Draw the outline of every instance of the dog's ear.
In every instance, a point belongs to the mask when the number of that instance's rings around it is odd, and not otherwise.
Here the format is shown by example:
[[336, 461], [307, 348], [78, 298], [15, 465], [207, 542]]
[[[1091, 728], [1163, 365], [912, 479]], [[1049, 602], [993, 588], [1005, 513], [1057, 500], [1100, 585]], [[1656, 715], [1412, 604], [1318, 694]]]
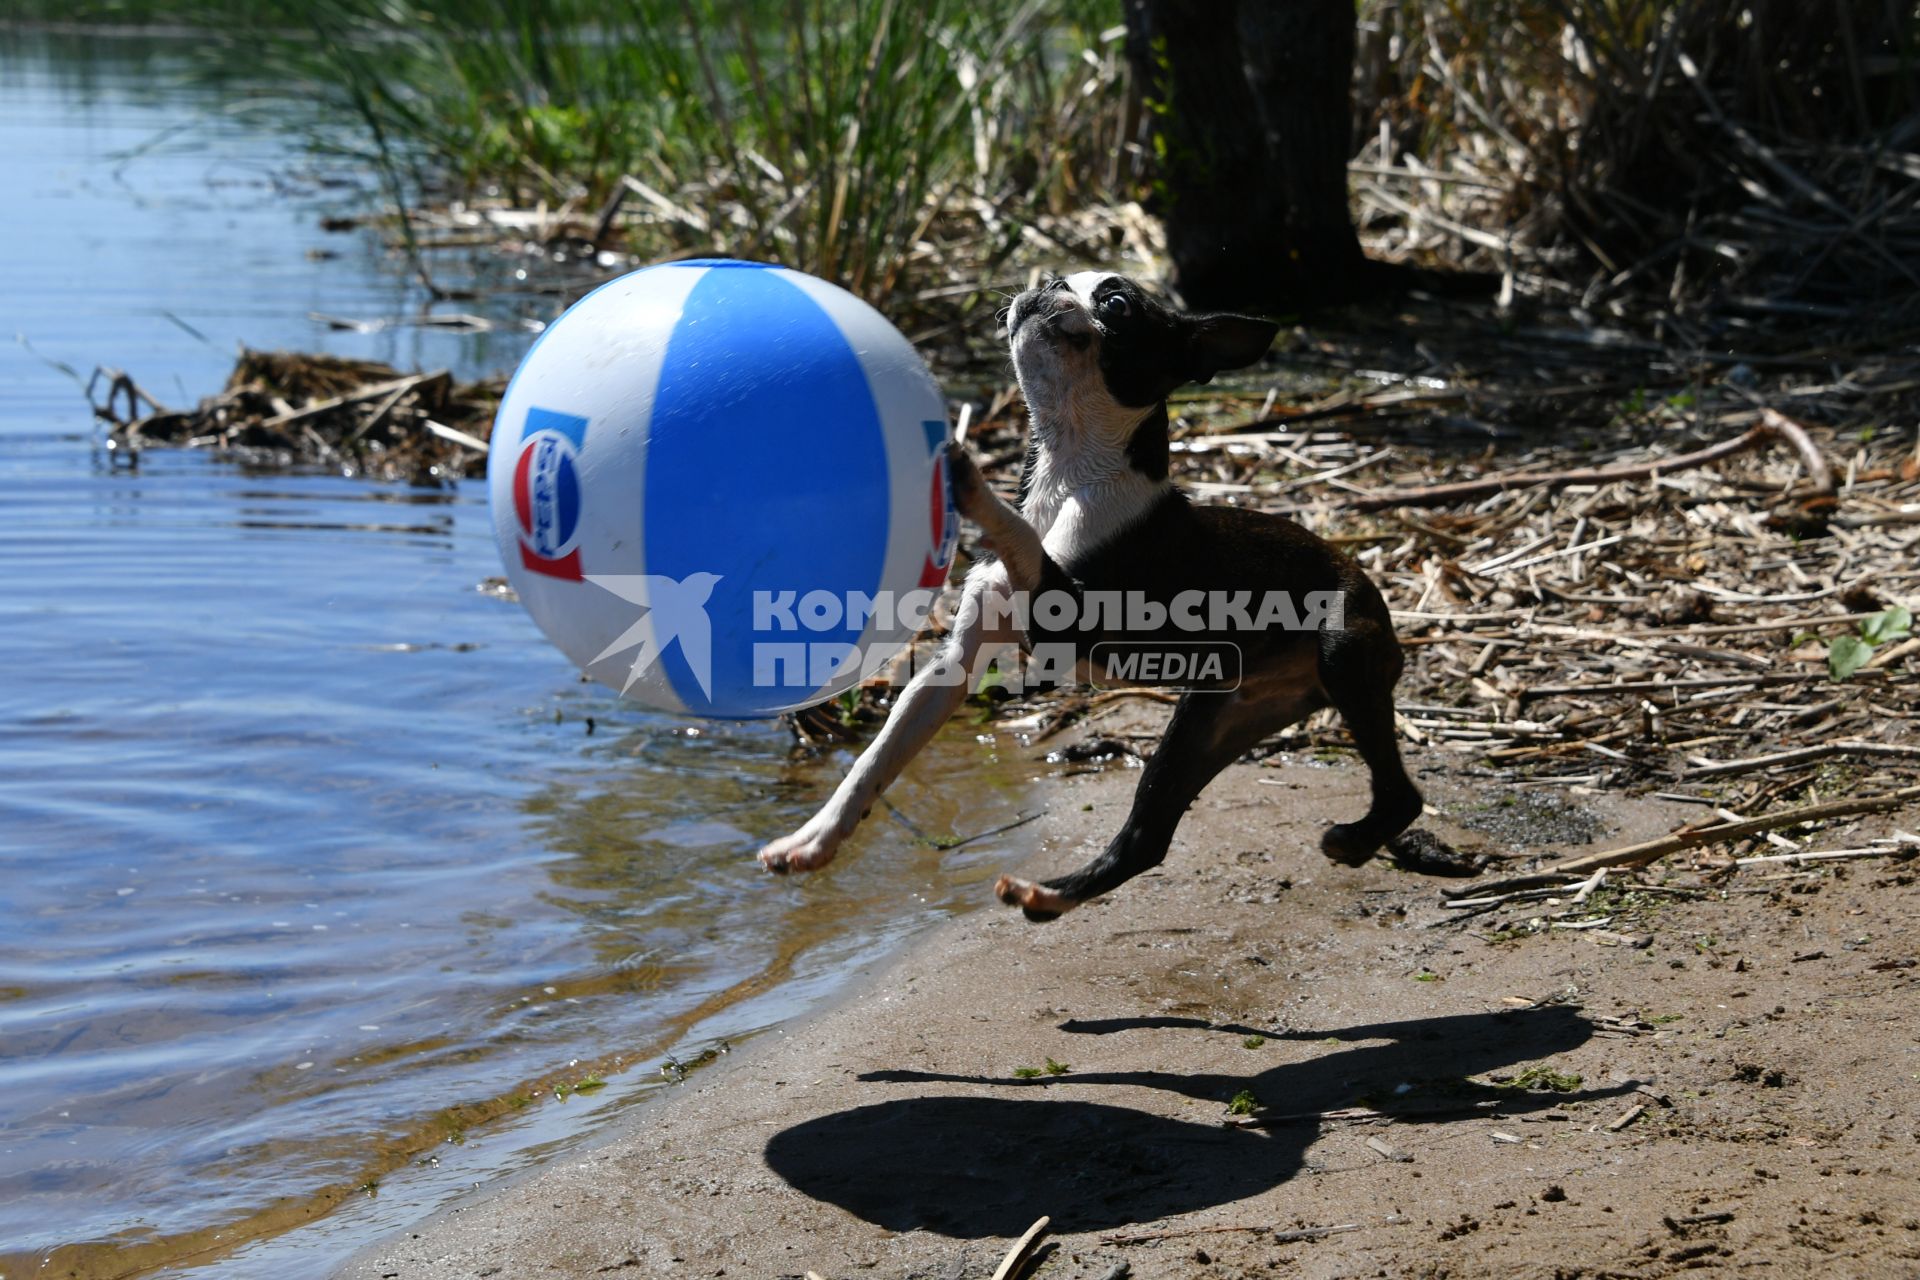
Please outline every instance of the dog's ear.
[[1260, 360], [1271, 347], [1280, 327], [1275, 322], [1229, 313], [1186, 316], [1186, 379], [1196, 383], [1207, 383], [1219, 371], [1246, 367]]

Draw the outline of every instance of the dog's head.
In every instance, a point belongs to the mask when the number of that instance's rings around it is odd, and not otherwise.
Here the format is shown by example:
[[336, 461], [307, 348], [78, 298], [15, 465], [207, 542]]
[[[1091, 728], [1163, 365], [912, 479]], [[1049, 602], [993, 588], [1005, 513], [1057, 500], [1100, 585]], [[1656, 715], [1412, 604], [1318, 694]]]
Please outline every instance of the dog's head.
[[1181, 313], [1153, 297], [1131, 278], [1112, 272], [1088, 271], [1054, 279], [1015, 298], [1006, 317], [1013, 362], [1036, 424], [1057, 420], [1086, 423], [1139, 423], [1179, 385], [1208, 382], [1217, 372], [1252, 365], [1269, 349], [1279, 327], [1271, 322], [1238, 315]]

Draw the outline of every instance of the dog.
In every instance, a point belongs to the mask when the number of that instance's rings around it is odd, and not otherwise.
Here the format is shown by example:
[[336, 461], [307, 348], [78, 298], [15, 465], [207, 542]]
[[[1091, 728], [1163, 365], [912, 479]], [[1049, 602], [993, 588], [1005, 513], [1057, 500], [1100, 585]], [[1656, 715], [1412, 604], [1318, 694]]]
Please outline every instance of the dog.
[[[955, 505], [996, 556], [969, 571], [950, 636], [934, 660], [908, 684], [883, 729], [822, 809], [799, 830], [762, 848], [758, 860], [772, 872], [812, 871], [826, 865], [889, 784], [957, 708], [987, 658], [1017, 644], [1037, 653], [1042, 645], [1068, 641], [1083, 656], [1097, 643], [1239, 647], [1238, 671], [1187, 689], [1141, 775], [1127, 821], [1103, 853], [1078, 870], [1040, 883], [1002, 875], [994, 893], [1035, 920], [1051, 920], [1162, 862], [1184, 811], [1223, 768], [1263, 740], [1324, 706], [1339, 710], [1371, 775], [1371, 803], [1363, 818], [1327, 829], [1321, 851], [1334, 862], [1357, 867], [1420, 816], [1424, 802], [1401, 762], [1395, 733], [1393, 689], [1405, 662], [1383, 598], [1356, 563], [1291, 520], [1240, 508], [1196, 505], [1169, 480], [1169, 393], [1259, 361], [1271, 347], [1278, 326], [1246, 315], [1180, 313], [1119, 273], [1083, 270], [1020, 293], [1007, 311], [1008, 345], [1030, 417], [1029, 447], [1015, 509], [992, 492], [963, 446], [947, 445]], [[1340, 604], [1310, 614], [1312, 624], [1250, 626], [1252, 601], [1303, 599]], [[1051, 593], [1073, 609], [1017, 608]], [[1148, 631], [1115, 629], [1132, 607]], [[1128, 608], [1099, 608], [1102, 594]], [[1084, 677], [1091, 659], [1081, 656], [1074, 670]]]

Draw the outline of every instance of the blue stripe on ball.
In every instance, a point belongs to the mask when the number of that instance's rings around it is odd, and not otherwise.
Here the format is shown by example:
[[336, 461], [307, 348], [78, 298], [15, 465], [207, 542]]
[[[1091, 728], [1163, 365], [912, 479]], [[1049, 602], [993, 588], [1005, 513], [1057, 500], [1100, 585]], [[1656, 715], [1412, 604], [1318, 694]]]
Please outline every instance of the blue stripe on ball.
[[[751, 715], [798, 701], [805, 689], [756, 687], [755, 643], [857, 644], [864, 629], [857, 625], [785, 633], [753, 632], [753, 593], [826, 591], [842, 602], [850, 591], [873, 592], [881, 581], [892, 513], [885, 437], [864, 369], [835, 322], [817, 303], [775, 271], [708, 271], [691, 290], [668, 344], [650, 419], [643, 508], [646, 572], [680, 579], [697, 572], [721, 574], [706, 609], [712, 624], [711, 699], [703, 691], [678, 644], [661, 658], [676, 695], [696, 714]], [[737, 424], [722, 435], [716, 423]]]
[[721, 258], [695, 258], [680, 260], [660, 265], [667, 269], [702, 268], [739, 268], [769, 270], [781, 270], [778, 264], [753, 261]]

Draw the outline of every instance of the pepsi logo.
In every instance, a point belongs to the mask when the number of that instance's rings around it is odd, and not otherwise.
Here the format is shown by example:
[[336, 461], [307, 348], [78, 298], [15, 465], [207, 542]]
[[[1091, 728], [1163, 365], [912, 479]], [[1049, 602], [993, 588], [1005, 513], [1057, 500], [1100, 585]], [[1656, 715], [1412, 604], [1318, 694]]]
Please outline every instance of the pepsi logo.
[[943, 449], [935, 449], [930, 494], [930, 519], [931, 551], [924, 565], [919, 584], [923, 588], [943, 586], [958, 543], [959, 521], [952, 500], [948, 459]]
[[529, 410], [522, 445], [513, 473], [512, 492], [523, 563], [528, 570], [571, 581], [584, 580], [578, 544], [582, 513], [582, 496], [577, 453], [584, 440], [586, 419], [535, 408]]

